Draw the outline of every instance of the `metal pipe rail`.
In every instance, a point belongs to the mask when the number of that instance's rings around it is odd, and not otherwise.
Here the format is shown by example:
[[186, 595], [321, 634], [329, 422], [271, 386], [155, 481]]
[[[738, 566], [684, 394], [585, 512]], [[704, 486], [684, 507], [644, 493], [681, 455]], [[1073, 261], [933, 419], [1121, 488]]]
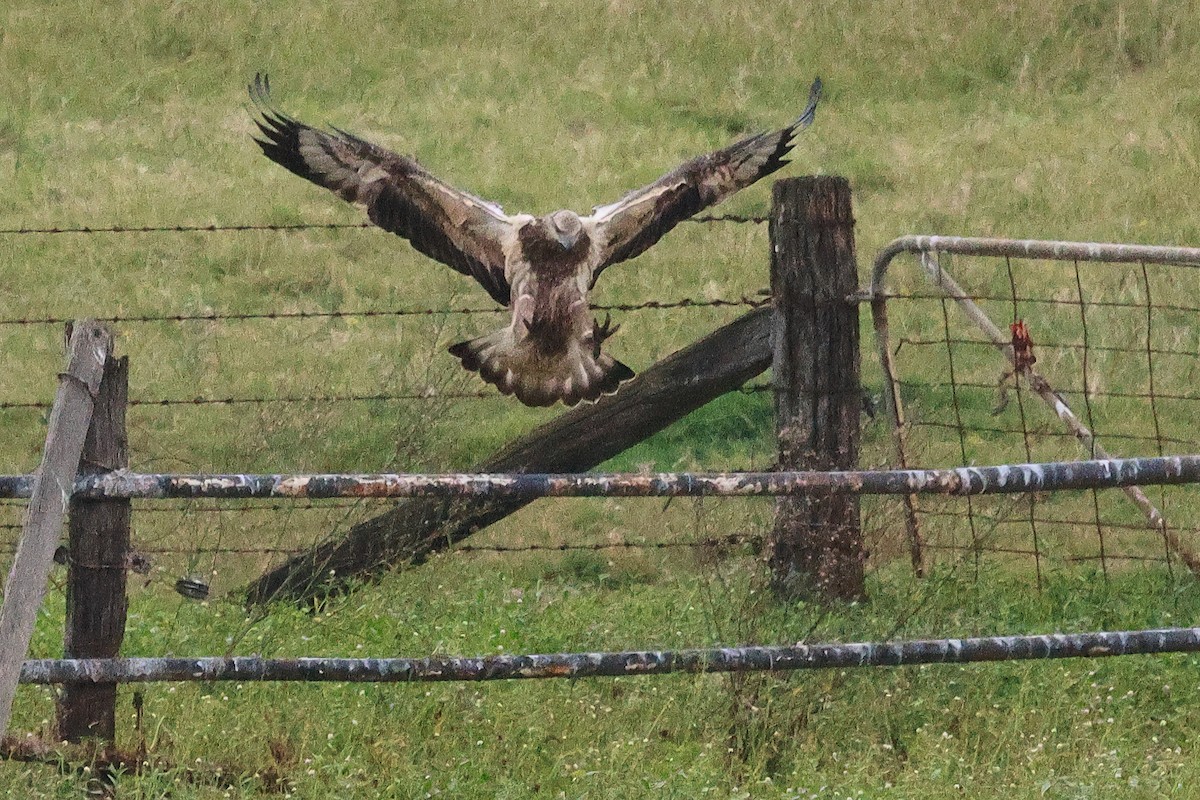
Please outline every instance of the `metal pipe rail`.
[[989, 238], [927, 235], [908, 235], [893, 240], [879, 252], [873, 264], [872, 283], [868, 298], [884, 295], [884, 283], [891, 260], [900, 253], [935, 253], [939, 252], [980, 256], [1006, 256], [1015, 258], [1135, 263], [1173, 264], [1183, 266], [1200, 266], [1200, 248], [1169, 246], [1042, 240], [1017, 240]]
[[20, 681], [28, 684], [123, 683], [169, 681], [231, 681], [412, 682], [474, 681], [518, 679], [607, 677], [688, 673], [739, 672], [985, 662], [1106, 656], [1200, 652], [1200, 627], [1135, 631], [1056, 634], [864, 643], [732, 647], [676, 650], [510, 655], [479, 657], [267, 659], [256, 657], [158, 658], [29, 660], [23, 664]]
[[[615, 473], [554, 474], [530, 473], [490, 474], [237, 474], [216, 475], [139, 474], [122, 471], [76, 478], [72, 498], [102, 499], [287, 498], [320, 499], [344, 497], [377, 498], [491, 496], [510, 498], [564, 497], [765, 496], [849, 494], [906, 495], [917, 493], [957, 495], [1004, 494], [1074, 489], [1113, 488], [1137, 485], [1174, 485], [1200, 482], [1200, 455], [1108, 459], [936, 469], [637, 474]], [[32, 476], [0, 476], [0, 498], [28, 498], [32, 487]]]

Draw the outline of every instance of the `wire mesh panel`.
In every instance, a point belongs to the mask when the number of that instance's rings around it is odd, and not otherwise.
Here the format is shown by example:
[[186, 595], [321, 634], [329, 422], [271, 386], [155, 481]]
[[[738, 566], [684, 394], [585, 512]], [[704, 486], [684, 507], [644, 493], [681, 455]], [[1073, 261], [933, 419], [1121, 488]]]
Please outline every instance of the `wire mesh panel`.
[[[1200, 410], [1200, 393], [1194, 391], [1200, 307], [1189, 300], [1200, 295], [1200, 252], [1185, 249], [908, 236], [889, 247], [877, 263], [873, 297], [886, 300], [888, 311], [879, 332], [892, 369], [901, 407], [903, 447], [910, 466], [1046, 461], [1101, 456], [1145, 456], [1194, 452], [1200, 444], [1193, 421]], [[1141, 494], [1091, 490], [964, 502], [922, 502], [919, 515], [928, 558], [966, 555], [977, 568], [984, 559], [1028, 565], [1040, 584], [1046, 570], [1085, 566], [1101, 572], [1151, 564], [1171, 570], [1185, 566], [1200, 543], [1200, 496], [1194, 487], [1157, 487]], [[902, 251], [912, 252], [897, 259], [906, 269], [893, 269], [888, 287], [882, 285], [888, 261]]]

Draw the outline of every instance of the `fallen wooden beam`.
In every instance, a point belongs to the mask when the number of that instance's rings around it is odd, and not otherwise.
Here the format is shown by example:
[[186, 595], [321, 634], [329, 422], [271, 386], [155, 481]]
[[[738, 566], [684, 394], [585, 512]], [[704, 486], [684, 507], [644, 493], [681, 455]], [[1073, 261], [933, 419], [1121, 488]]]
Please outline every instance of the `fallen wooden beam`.
[[[604, 397], [593, 405], [579, 406], [514, 441], [473, 468], [477, 472], [581, 472], [597, 466], [769, 368], [771, 361], [772, 309], [760, 307], [645, 370], [614, 395]], [[388, 512], [353, 526], [344, 537], [323, 543], [269, 571], [246, 588], [247, 603], [260, 604], [277, 600], [306, 601], [346, 591], [354, 583], [374, 579], [396, 565], [419, 562], [524, 507], [531, 500], [488, 498], [445, 499], [435, 498], [404, 501]]]

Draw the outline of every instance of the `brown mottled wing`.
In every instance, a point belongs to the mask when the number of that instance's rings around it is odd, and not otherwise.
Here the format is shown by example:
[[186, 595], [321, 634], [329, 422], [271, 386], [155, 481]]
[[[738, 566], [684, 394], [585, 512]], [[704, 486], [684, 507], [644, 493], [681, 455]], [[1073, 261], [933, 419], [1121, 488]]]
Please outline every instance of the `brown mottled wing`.
[[266, 156], [297, 175], [335, 192], [346, 200], [366, 207], [371, 222], [408, 240], [420, 252], [478, 280], [496, 301], [507, 306], [511, 290], [505, 276], [504, 238], [513, 233], [513, 220], [497, 205], [451, 187], [430, 174], [413, 159], [395, 153], [340, 130], [326, 132], [311, 127], [275, 109], [270, 102], [267, 77], [258, 75], [248, 89], [262, 116], [255, 121], [264, 138], [255, 138]]
[[811, 86], [808, 106], [797, 119], [781, 130], [747, 137], [726, 148], [688, 161], [654, 183], [630, 193], [615, 203], [595, 209], [585, 222], [594, 232], [600, 251], [592, 281], [609, 265], [633, 258], [646, 250], [680, 222], [707, 208], [720, 202], [788, 163], [784, 158], [792, 149], [796, 133], [811, 124], [821, 92], [821, 82], [818, 78]]

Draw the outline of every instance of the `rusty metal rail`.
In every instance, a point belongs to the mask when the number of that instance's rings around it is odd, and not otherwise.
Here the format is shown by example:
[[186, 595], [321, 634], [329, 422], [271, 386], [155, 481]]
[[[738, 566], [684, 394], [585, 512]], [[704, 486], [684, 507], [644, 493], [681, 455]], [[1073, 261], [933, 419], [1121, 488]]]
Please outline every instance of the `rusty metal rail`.
[[258, 657], [157, 658], [29, 660], [24, 663], [20, 682], [34, 684], [155, 682], [160, 681], [240, 681], [413, 682], [476, 681], [518, 679], [606, 677], [692, 673], [738, 672], [982, 662], [1200, 652], [1200, 627], [1136, 631], [1033, 635], [864, 643], [732, 647], [676, 650], [510, 655], [479, 657], [266, 659]]
[[[478, 496], [483, 495], [510, 498], [564, 497], [765, 496], [850, 494], [907, 495], [922, 493], [953, 495], [1006, 494], [1054, 490], [1114, 488], [1136, 485], [1174, 485], [1200, 482], [1200, 455], [1187, 455], [918, 470], [813, 471], [631, 474], [613, 473], [555, 474], [529, 473], [491, 474], [141, 474], [122, 472], [76, 478], [73, 497], [85, 499], [258, 498], [306, 498], [369, 497], [373, 498]], [[32, 485], [32, 475], [0, 476], [0, 498], [28, 498]]]

